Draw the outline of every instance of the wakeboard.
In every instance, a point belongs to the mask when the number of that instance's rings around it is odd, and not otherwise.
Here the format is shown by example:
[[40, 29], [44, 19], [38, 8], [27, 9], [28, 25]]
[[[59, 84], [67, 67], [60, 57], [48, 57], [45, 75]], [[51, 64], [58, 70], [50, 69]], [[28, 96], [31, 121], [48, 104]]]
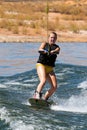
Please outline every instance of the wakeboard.
[[50, 107], [53, 103], [53, 101], [51, 100], [47, 100], [39, 99], [31, 98], [30, 97], [29, 102], [31, 105], [31, 106], [40, 107]]

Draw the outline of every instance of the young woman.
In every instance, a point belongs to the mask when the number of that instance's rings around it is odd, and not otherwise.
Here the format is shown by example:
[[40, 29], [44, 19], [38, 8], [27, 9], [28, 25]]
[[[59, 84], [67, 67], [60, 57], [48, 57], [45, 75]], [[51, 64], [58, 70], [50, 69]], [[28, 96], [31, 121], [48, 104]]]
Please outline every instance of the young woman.
[[34, 95], [34, 98], [38, 99], [42, 98], [42, 94], [41, 92], [47, 80], [50, 83], [51, 87], [45, 94], [44, 96], [44, 100], [46, 100], [56, 91], [57, 87], [57, 81], [56, 76], [53, 69], [55, 67], [55, 63], [57, 56], [58, 53], [59, 55], [60, 48], [59, 46], [55, 44], [55, 43], [57, 39], [57, 34], [55, 32], [51, 32], [53, 33], [50, 33], [48, 40], [48, 43], [44, 42], [46, 43], [42, 43], [39, 49], [39, 51], [40, 55], [36, 65], [37, 69], [38, 77], [39, 75], [40, 83], [38, 85]]

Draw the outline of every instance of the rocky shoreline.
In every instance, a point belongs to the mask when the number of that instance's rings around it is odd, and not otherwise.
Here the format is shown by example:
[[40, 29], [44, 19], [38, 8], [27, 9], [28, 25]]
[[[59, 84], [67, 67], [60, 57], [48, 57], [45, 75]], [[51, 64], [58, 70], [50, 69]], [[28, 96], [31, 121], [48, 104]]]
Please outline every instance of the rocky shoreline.
[[[46, 41], [47, 37], [45, 36], [39, 36], [41, 35], [36, 36], [20, 35], [22, 36], [16, 35], [0, 35], [0, 43], [9, 43], [7, 42], [13, 43], [17, 43], [32, 42], [41, 42]], [[58, 42], [87, 42], [87, 31], [82, 31], [78, 33], [66, 32], [58, 32]]]

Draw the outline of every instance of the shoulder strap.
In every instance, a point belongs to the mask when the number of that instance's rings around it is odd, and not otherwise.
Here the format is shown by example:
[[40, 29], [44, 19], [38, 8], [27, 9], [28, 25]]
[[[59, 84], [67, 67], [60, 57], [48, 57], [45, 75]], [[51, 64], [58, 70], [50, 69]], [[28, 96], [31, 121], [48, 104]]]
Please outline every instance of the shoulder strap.
[[49, 44], [50, 43], [46, 43], [48, 52], [48, 56], [50, 54], [51, 48]]

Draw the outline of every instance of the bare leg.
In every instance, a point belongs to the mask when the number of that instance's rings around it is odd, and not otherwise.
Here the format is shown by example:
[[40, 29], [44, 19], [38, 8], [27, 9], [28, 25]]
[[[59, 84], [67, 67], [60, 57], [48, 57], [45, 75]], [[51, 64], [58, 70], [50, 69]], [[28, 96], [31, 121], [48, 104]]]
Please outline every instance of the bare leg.
[[37, 66], [37, 71], [40, 81], [39, 85], [37, 87], [36, 91], [40, 93], [42, 89], [46, 82], [46, 72], [44, 66], [40, 65], [41, 66]]
[[54, 72], [52, 72], [48, 74], [47, 78], [51, 86], [51, 87], [45, 94], [45, 99], [47, 99], [56, 91], [57, 87], [57, 80]]

